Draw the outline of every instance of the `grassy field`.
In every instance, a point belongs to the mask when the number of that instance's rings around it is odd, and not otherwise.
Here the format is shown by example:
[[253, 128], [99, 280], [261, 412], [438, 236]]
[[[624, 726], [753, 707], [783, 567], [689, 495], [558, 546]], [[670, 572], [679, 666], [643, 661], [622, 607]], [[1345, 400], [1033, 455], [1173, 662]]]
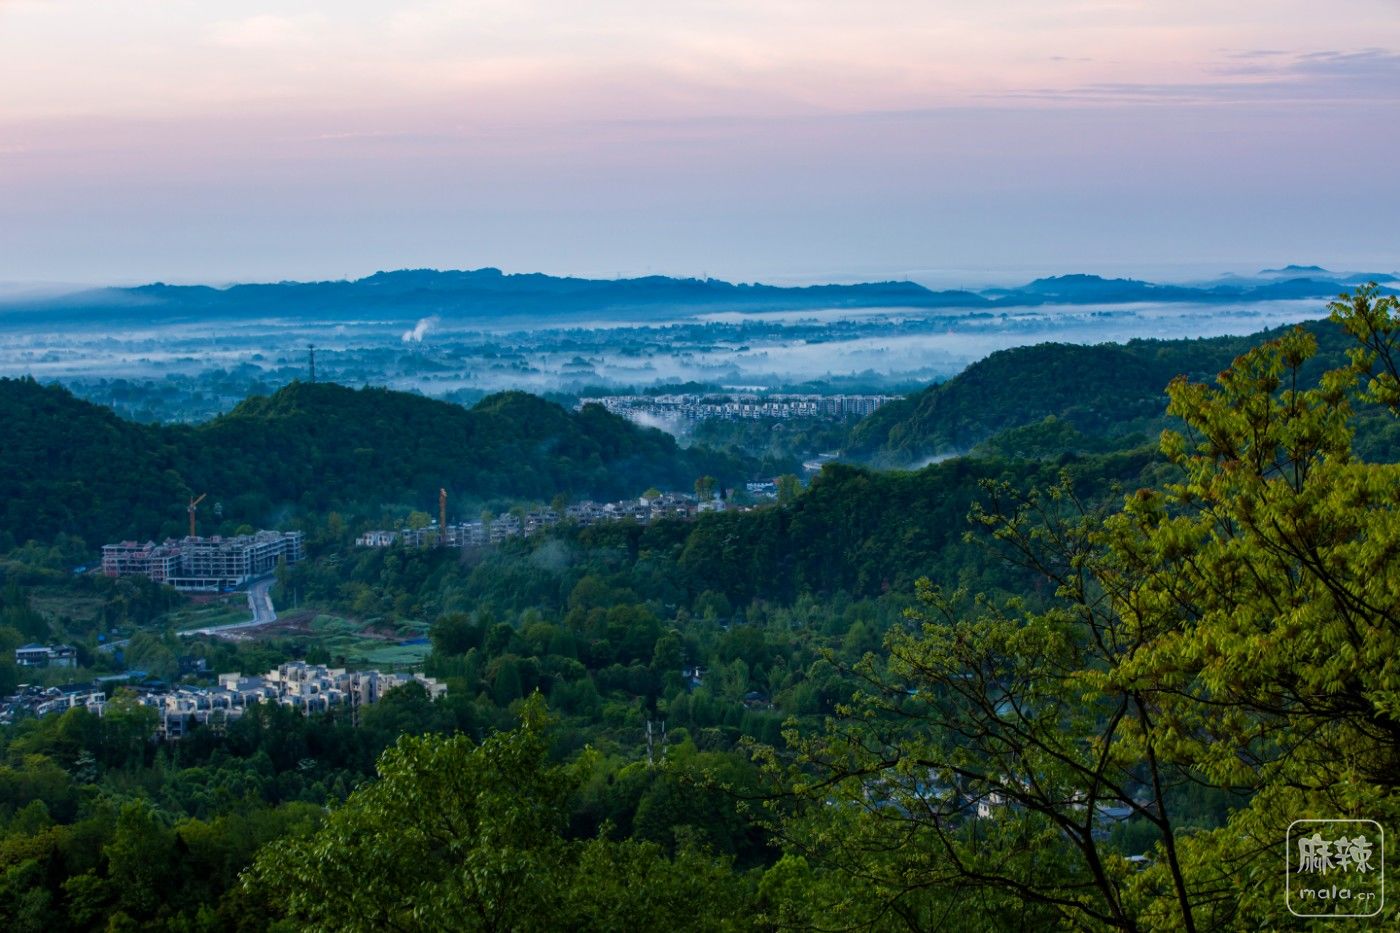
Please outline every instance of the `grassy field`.
[[[402, 670], [419, 667], [431, 649], [429, 643], [405, 645], [398, 642], [426, 638], [430, 624], [419, 620], [403, 620], [391, 626], [380, 620], [366, 622], [328, 613], [320, 613], [297, 626], [296, 638], [305, 639], [328, 653], [335, 663], [355, 667]], [[286, 638], [288, 632], [268, 632], [271, 638]]]
[[316, 616], [309, 625], [311, 632], [326, 639], [331, 639], [341, 636], [358, 636], [365, 627], [363, 623], [337, 616], [322, 614]]
[[376, 646], [369, 643], [361, 643], [354, 654], [346, 653], [347, 661], [362, 661], [369, 665], [382, 669], [387, 668], [403, 668], [421, 665], [431, 649], [431, 644], [400, 645], [380, 643]]
[[248, 606], [246, 593], [235, 593], [202, 605], [193, 604], [172, 612], [166, 618], [177, 631], [203, 627], [248, 622], [253, 617]]
[[97, 620], [101, 614], [104, 603], [102, 598], [97, 596], [81, 596], [55, 588], [40, 587], [33, 590], [30, 595], [31, 607], [51, 620], [69, 619], [82, 623]]

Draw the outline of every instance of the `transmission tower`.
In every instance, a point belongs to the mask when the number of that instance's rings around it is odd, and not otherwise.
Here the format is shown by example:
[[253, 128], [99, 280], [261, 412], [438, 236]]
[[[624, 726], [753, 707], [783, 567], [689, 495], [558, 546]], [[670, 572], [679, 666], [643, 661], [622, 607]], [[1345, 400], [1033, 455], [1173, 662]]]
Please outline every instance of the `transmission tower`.
[[[648, 767], [654, 767], [655, 750], [658, 734], [654, 729], [653, 720], [647, 719], [645, 733], [647, 751], [647, 759]], [[659, 728], [659, 740], [662, 757], [666, 754], [667, 741], [665, 720], [660, 720], [657, 724]]]

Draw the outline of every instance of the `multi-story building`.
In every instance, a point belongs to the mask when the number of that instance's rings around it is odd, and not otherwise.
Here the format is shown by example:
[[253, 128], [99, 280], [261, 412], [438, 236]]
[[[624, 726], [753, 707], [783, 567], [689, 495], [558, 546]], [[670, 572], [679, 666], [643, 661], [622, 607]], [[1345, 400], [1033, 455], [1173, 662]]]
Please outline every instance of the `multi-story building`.
[[485, 524], [481, 521], [447, 525], [446, 535], [439, 535], [436, 521], [421, 529], [375, 530], [366, 532], [357, 538], [356, 544], [367, 547], [388, 547], [400, 543], [407, 547], [427, 547], [442, 544], [452, 548], [477, 547], [499, 543], [509, 538], [532, 535], [567, 521], [586, 527], [598, 522], [628, 519], [643, 523], [666, 518], [687, 519], [701, 511], [723, 509], [723, 503], [698, 504], [694, 496], [669, 492], [657, 496], [603, 503], [587, 501], [566, 506], [562, 513], [552, 508], [537, 509], [520, 515], [505, 514]]
[[446, 685], [421, 674], [399, 674], [376, 671], [352, 671], [294, 661], [285, 663], [261, 676], [245, 676], [239, 673], [220, 674], [215, 688], [179, 688], [169, 692], [145, 694], [141, 701], [158, 712], [157, 736], [167, 739], [179, 739], [197, 725], [219, 728], [228, 721], [241, 717], [247, 709], [261, 703], [273, 703], [293, 708], [305, 714], [324, 713], [339, 708], [356, 709], [379, 702], [389, 691], [412, 682], [420, 684], [434, 701], [446, 693]]
[[260, 531], [252, 535], [200, 537], [187, 537], [178, 541], [169, 540], [160, 546], [151, 541], [143, 545], [132, 542], [105, 545], [103, 549], [103, 573], [112, 577], [139, 575], [185, 590], [217, 591], [234, 588], [272, 571], [280, 559], [291, 565], [305, 557], [302, 532]]
[[144, 576], [157, 582], [165, 582], [180, 573], [181, 559], [181, 549], [172, 541], [159, 545], [152, 541], [140, 544], [131, 540], [117, 543], [105, 545], [102, 550], [102, 570], [105, 576], [114, 577], [131, 575]]
[[217, 590], [239, 586], [258, 576], [271, 572], [282, 558], [290, 565], [302, 559], [302, 533], [295, 532], [259, 531], [255, 534], [231, 537], [187, 538], [181, 542], [181, 573], [170, 581], [176, 588], [192, 590]]
[[[140, 703], [157, 711], [156, 736], [167, 739], [180, 739], [197, 725], [219, 728], [262, 702], [290, 706], [306, 714], [326, 712], [338, 708], [356, 709], [377, 703], [392, 690], [414, 681], [423, 687], [433, 701], [443, 696], [447, 688], [443, 683], [419, 673], [403, 674], [376, 671], [353, 671], [290, 661], [261, 676], [245, 676], [239, 673], [220, 674], [214, 687], [140, 688]], [[45, 716], [81, 706], [100, 715], [108, 703], [104, 692], [98, 684], [76, 684], [60, 687], [21, 686], [17, 694], [0, 700], [0, 722], [10, 722], [20, 716]]]
[[81, 707], [99, 713], [106, 701], [104, 691], [97, 684], [85, 683], [45, 688], [33, 685], [20, 685], [15, 694], [0, 700], [0, 722], [8, 723], [25, 716], [39, 717], [60, 714], [70, 709]]
[[33, 643], [15, 649], [15, 664], [21, 667], [53, 667], [68, 668], [77, 666], [76, 648], [70, 645], [44, 645]]
[[367, 532], [356, 539], [357, 546], [374, 547], [390, 547], [399, 540], [399, 533], [395, 531], [377, 530]]

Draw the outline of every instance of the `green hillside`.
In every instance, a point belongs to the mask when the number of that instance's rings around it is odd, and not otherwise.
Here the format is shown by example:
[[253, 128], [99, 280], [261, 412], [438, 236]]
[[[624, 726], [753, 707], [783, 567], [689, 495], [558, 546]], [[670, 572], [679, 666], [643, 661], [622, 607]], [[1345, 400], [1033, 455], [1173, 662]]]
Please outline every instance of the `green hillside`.
[[[854, 426], [845, 445], [847, 455], [881, 465], [902, 466], [942, 454], [963, 453], [1006, 430], [1037, 424], [1052, 415], [1087, 437], [1114, 437], [1137, 432], [1154, 436], [1164, 424], [1162, 399], [1165, 386], [1177, 375], [1207, 382], [1253, 345], [1278, 336], [1282, 330], [1248, 336], [1182, 340], [1135, 340], [1127, 343], [1086, 346], [1050, 343], [995, 352], [950, 380], [883, 407]], [[1311, 374], [1344, 364], [1347, 339], [1337, 326], [1317, 321], [1307, 326], [1319, 339], [1319, 355], [1308, 367]]]
[[105, 408], [83, 402], [61, 388], [24, 380], [0, 380], [0, 432], [9, 439], [0, 452], [0, 543], [76, 534], [92, 546], [108, 539], [180, 532], [185, 496], [207, 492], [230, 525], [274, 523], [289, 510], [374, 509], [397, 502], [433, 511], [440, 486], [448, 489], [453, 515], [472, 515], [484, 503], [519, 499], [548, 500], [557, 494], [614, 498], [636, 494], [650, 486], [687, 489], [700, 474], [711, 473], [732, 482], [742, 477], [735, 459], [678, 447], [669, 434], [637, 426], [595, 407], [575, 414], [525, 392], [494, 395], [470, 409], [401, 392], [294, 383], [268, 397], [251, 397], [227, 415], [198, 426], [150, 426], [124, 421]]

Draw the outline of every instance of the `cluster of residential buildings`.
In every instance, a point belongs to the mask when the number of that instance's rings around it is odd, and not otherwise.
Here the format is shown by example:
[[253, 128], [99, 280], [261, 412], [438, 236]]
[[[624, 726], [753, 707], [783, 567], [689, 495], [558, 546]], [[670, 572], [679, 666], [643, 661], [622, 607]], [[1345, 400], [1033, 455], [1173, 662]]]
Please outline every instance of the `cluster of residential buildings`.
[[895, 400], [896, 396], [872, 395], [757, 394], [745, 393], [729, 395], [673, 394], [646, 396], [627, 395], [586, 398], [580, 400], [579, 405], [598, 404], [614, 413], [639, 422], [692, 423], [712, 419], [729, 420], [752, 419], [840, 419], [868, 415], [887, 402]]
[[446, 693], [446, 685], [421, 673], [401, 674], [376, 671], [351, 671], [302, 662], [287, 662], [261, 676], [244, 676], [238, 673], [221, 674], [215, 687], [180, 687], [164, 692], [143, 694], [140, 701], [158, 712], [156, 735], [163, 739], [180, 739], [196, 726], [212, 724], [216, 726], [241, 716], [249, 708], [262, 702], [291, 707], [305, 714], [323, 713], [342, 708], [353, 711], [377, 702], [391, 690], [412, 682], [420, 684], [434, 701]]
[[141, 576], [187, 591], [224, 591], [234, 589], [275, 569], [280, 560], [292, 564], [305, 557], [302, 532], [260, 531], [251, 535], [199, 537], [188, 536], [180, 540], [168, 539], [164, 543], [127, 541], [105, 545], [102, 550], [102, 572], [108, 577]]
[[478, 521], [447, 525], [443, 534], [435, 521], [419, 529], [379, 530], [369, 531], [357, 538], [357, 545], [364, 547], [389, 547], [398, 544], [408, 547], [419, 547], [443, 545], [456, 548], [485, 546], [498, 543], [507, 538], [532, 535], [568, 520], [582, 526], [629, 518], [642, 524], [666, 518], [687, 520], [699, 513], [725, 510], [725, 501], [718, 499], [700, 501], [696, 496], [681, 493], [667, 492], [656, 495], [605, 503], [589, 501], [569, 505], [562, 510], [551, 508], [536, 509], [520, 514], [504, 514], [488, 522]]
[[77, 649], [71, 645], [46, 645], [31, 643], [15, 649], [15, 662], [18, 667], [37, 668], [46, 668], [50, 667], [67, 668], [77, 667]]
[[[246, 677], [238, 673], [220, 674], [216, 686], [143, 686], [135, 688], [140, 703], [157, 711], [155, 737], [177, 740], [199, 725], [220, 726], [243, 715], [246, 710], [262, 702], [292, 707], [308, 715], [342, 708], [353, 711], [381, 700], [389, 691], [412, 682], [419, 683], [434, 700], [446, 693], [445, 684], [418, 673], [408, 674], [345, 670], [295, 661], [285, 663], [263, 675]], [[23, 716], [46, 716], [81, 707], [101, 716], [109, 702], [100, 682], [47, 688], [23, 684], [15, 694], [0, 701], [0, 722], [10, 722]]]
[[73, 708], [81, 707], [98, 714], [106, 703], [106, 694], [99, 683], [86, 683], [44, 688], [40, 686], [21, 684], [13, 695], [0, 699], [0, 723], [10, 723], [20, 718], [37, 717], [59, 714]]

